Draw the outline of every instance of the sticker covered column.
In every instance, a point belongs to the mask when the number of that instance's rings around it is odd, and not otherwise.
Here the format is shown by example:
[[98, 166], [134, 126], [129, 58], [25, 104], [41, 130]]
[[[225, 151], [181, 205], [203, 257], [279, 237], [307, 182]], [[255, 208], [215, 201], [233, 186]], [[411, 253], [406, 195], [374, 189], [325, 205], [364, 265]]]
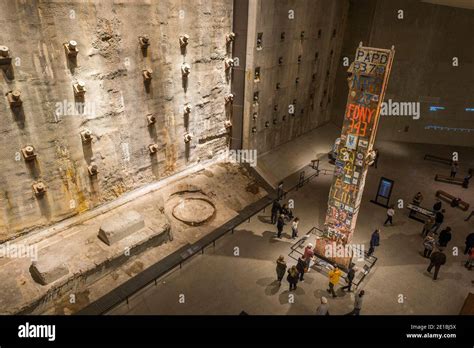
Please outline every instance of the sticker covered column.
[[351, 250], [347, 247], [351, 240], [355, 229], [357, 217], [362, 196], [368, 167], [373, 159], [374, 153], [372, 149], [378, 125], [380, 110], [391, 69], [393, 58], [395, 52], [393, 48], [389, 50], [359, 46], [356, 52], [355, 60], [351, 65], [348, 71], [348, 77], [349, 93], [343, 122], [339, 147], [335, 164], [335, 172], [328, 200], [328, 208], [322, 237], [316, 240], [315, 249], [316, 253], [340, 265], [347, 267], [352, 257], [346, 252], [342, 258], [339, 254], [334, 255], [332, 251], [342, 247], [346, 250]]

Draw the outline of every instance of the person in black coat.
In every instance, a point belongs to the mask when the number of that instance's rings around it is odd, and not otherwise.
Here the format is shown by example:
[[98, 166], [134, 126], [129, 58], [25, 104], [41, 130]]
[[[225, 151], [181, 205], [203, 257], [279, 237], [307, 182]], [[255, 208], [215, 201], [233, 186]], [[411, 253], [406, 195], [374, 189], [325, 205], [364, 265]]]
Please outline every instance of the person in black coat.
[[271, 214], [271, 222], [272, 224], [276, 224], [278, 217], [279, 213], [280, 215], [281, 207], [280, 203], [278, 200], [274, 200], [272, 207]]
[[436, 212], [435, 219], [435, 223], [433, 226], [432, 231], [436, 234], [439, 228], [442, 224], [444, 221], [444, 215], [445, 211], [443, 208], [443, 210]]
[[474, 246], [474, 233], [470, 233], [466, 238], [465, 243], [466, 246], [464, 252], [465, 255], [469, 253], [470, 251]]
[[380, 246], [379, 245], [380, 240], [379, 229], [376, 229], [371, 236], [369, 252], [368, 250], [368, 256], [372, 255], [374, 251], [376, 246]]
[[440, 211], [442, 207], [442, 202], [438, 200], [433, 206], [433, 211], [436, 212]]
[[445, 264], [446, 262], [446, 256], [442, 251], [440, 248], [439, 251], [437, 251], [432, 254], [431, 255], [430, 260], [430, 264], [427, 269], [427, 270], [430, 274], [432, 269], [434, 266], [435, 270], [435, 271], [433, 279], [436, 280], [441, 266]]
[[296, 268], [296, 266], [292, 266], [288, 271], [287, 280], [289, 283], [289, 291], [296, 290], [298, 281], [298, 271]]
[[280, 215], [277, 222], [277, 228], [278, 232], [277, 234], [277, 238], [281, 238], [281, 235], [283, 230], [284, 224], [285, 226], [284, 216], [285, 215], [281, 214]]
[[296, 267], [298, 271], [299, 275], [299, 281], [303, 281], [304, 279], [304, 275], [306, 266], [306, 262], [304, 258], [304, 255], [298, 258], [298, 259]]
[[355, 271], [356, 273], [355, 266], [354, 268], [352, 264], [347, 274], [347, 279], [348, 283], [346, 286], [342, 287], [341, 286], [341, 290], [349, 289], [348, 290], [348, 292], [351, 292], [351, 287], [353, 283], [353, 281], [355, 277]]
[[446, 247], [449, 242], [452, 238], [451, 232], [451, 228], [450, 227], [446, 227], [445, 229], [440, 232], [438, 240], [438, 245], [443, 248]]

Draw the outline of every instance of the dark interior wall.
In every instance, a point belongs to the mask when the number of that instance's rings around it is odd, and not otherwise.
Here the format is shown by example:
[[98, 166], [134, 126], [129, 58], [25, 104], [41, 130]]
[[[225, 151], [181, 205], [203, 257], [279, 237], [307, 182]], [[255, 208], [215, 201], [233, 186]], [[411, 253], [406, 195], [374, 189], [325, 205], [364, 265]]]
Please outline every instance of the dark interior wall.
[[[262, 154], [309, 131], [330, 121], [330, 108], [338, 59], [342, 45], [345, 21], [349, 4], [347, 0], [251, 0], [249, 16], [249, 33], [247, 49], [245, 100], [244, 116], [246, 120], [244, 128], [244, 147], [255, 150]], [[262, 33], [262, 47], [257, 49], [257, 36]], [[255, 71], [260, 68], [260, 79], [255, 81]], [[253, 102], [254, 93], [258, 93], [259, 97], [258, 103]], [[290, 114], [288, 105], [294, 105], [294, 114]], [[288, 18], [293, 13], [294, 19]], [[281, 56], [282, 63], [278, 64]], [[280, 36], [284, 33], [284, 39]]]
[[[428, 4], [417, 0], [351, 0], [342, 53], [342, 57], [347, 56], [353, 61], [356, 48], [361, 40], [365, 46], [389, 48], [394, 44], [396, 51], [395, 58], [385, 100], [420, 103], [420, 112], [419, 119], [407, 116], [382, 116], [377, 136], [377, 140], [387, 140], [474, 146], [474, 112], [465, 111], [466, 108], [474, 108], [474, 40], [472, 35], [474, 26], [474, 11], [465, 9]], [[337, 94], [332, 111], [332, 121], [341, 126], [347, 98], [346, 67], [340, 63], [336, 79]], [[403, 10], [404, 19], [397, 19], [398, 10]], [[459, 66], [453, 66], [453, 56], [459, 59]], [[444, 107], [444, 110], [430, 111], [433, 106]]]

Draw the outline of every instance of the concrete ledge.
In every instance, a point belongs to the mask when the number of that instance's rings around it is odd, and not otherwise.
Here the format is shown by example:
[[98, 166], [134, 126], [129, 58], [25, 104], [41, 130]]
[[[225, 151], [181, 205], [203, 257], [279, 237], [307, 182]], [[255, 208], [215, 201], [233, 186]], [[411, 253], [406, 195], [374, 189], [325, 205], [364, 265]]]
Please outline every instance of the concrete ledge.
[[69, 273], [69, 269], [65, 263], [59, 263], [54, 260], [42, 258], [40, 261], [33, 261], [31, 266], [30, 271], [34, 280], [43, 285], [49, 284], [61, 278]]
[[145, 227], [145, 223], [143, 217], [137, 212], [132, 210], [109, 218], [103, 222], [99, 231], [98, 237], [105, 243], [109, 246], [130, 235], [136, 232]]
[[[137, 233], [130, 237], [132, 240], [120, 241], [112, 246], [106, 247], [107, 251], [102, 252], [91, 259], [82, 259], [85, 251], [78, 245], [74, 253], [82, 260], [80, 264], [75, 264], [78, 262], [68, 262], [69, 266], [66, 274], [64, 274], [64, 268], [53, 262], [44, 261], [46, 265], [37, 264], [38, 271], [33, 270], [33, 266], [29, 269], [37, 283], [40, 279], [37, 274], [39, 272], [42, 276], [47, 284], [43, 291], [30, 298], [26, 299], [16, 307], [11, 308], [11, 303], [7, 304], [9, 308], [0, 307], [0, 314], [38, 314], [42, 312], [43, 306], [48, 304], [51, 301], [69, 292], [73, 289], [83, 288], [101, 278], [111, 270], [119, 267], [130, 259], [133, 255], [138, 255], [150, 248], [156, 247], [170, 240], [170, 231], [171, 227], [164, 214], [161, 214], [161, 223], [150, 228], [146, 227], [142, 229]], [[125, 248], [129, 249], [129, 253], [124, 253]], [[93, 244], [102, 244], [98, 240]], [[43, 259], [40, 255], [39, 260]]]

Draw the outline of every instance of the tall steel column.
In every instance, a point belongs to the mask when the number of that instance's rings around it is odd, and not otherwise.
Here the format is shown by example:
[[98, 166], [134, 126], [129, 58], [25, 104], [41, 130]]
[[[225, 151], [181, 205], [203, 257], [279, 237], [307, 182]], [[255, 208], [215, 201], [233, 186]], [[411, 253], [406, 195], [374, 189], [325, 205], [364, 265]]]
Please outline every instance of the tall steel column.
[[350, 245], [355, 228], [368, 168], [374, 156], [373, 148], [379, 120], [381, 105], [383, 101], [390, 73], [395, 52], [394, 48], [386, 49], [363, 47], [361, 43], [357, 49], [355, 59], [348, 71], [349, 92], [341, 134], [341, 140], [335, 165], [335, 172], [328, 200], [328, 208], [322, 237], [317, 239], [315, 245], [315, 252], [336, 263], [346, 268], [350, 265], [351, 256], [346, 252], [341, 255], [333, 252], [342, 248], [347, 251]]

